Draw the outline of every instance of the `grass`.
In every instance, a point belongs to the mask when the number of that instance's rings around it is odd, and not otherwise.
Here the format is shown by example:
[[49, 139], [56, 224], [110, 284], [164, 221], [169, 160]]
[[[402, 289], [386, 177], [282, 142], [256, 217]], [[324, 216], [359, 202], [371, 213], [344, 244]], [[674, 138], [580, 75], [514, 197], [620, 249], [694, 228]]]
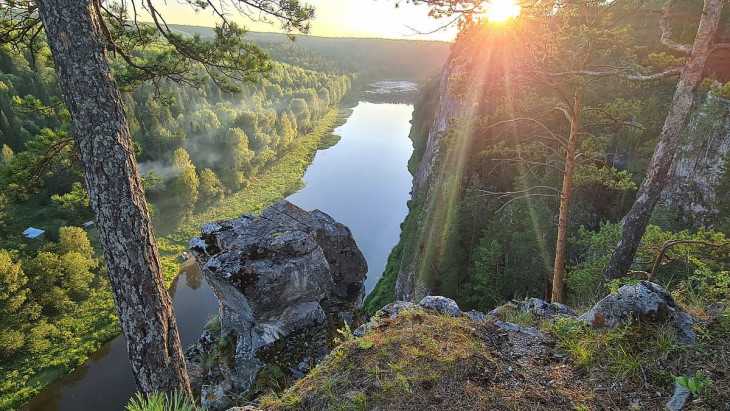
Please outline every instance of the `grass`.
[[190, 399], [183, 395], [176, 393], [168, 395], [161, 393], [156, 393], [146, 397], [138, 393], [130, 401], [126, 407], [126, 411], [202, 411], [202, 409], [194, 404]]
[[[56, 324], [64, 338], [64, 344], [54, 344], [43, 354], [19, 358], [11, 363], [0, 365], [0, 410], [16, 409], [56, 379], [72, 371], [86, 362], [88, 357], [120, 333], [112, 294], [108, 288], [103, 287], [92, 291], [92, 295], [69, 313], [60, 318]], [[330, 134], [333, 129], [346, 121], [350, 113], [345, 110], [332, 109], [318, 123], [315, 129], [310, 133], [299, 137], [295, 145], [266, 170], [257, 175], [246, 188], [225, 198], [219, 203], [193, 216], [172, 232], [158, 237], [158, 244], [165, 281], [168, 288], [181, 269], [177, 257], [187, 249], [187, 241], [198, 234], [201, 226], [206, 222], [237, 217], [245, 213], [255, 213], [301, 188], [303, 175], [318, 149], [321, 140]]]
[[702, 395], [696, 409], [722, 409], [730, 399], [730, 381], [726, 376], [726, 370], [730, 368], [730, 344], [726, 344], [730, 336], [730, 330], [724, 327], [722, 317], [718, 321], [699, 324], [696, 328], [700, 339], [694, 347], [678, 343], [675, 330], [668, 324], [632, 324], [612, 330], [595, 330], [583, 323], [569, 318], [563, 318], [543, 323], [542, 328], [555, 336], [558, 350], [568, 355], [572, 363], [585, 371], [590, 385], [608, 387], [599, 396], [599, 401], [621, 408], [628, 408], [631, 404], [615, 403], [615, 399], [633, 399], [641, 402], [644, 409], [660, 409], [671, 395], [676, 376], [701, 375], [707, 381], [718, 380], [716, 384], [704, 383]]
[[[477, 325], [464, 317], [456, 318], [434, 314], [420, 309], [411, 309], [400, 313], [394, 320], [384, 319], [376, 329], [361, 338], [346, 339], [330, 353], [328, 357], [306, 376], [284, 392], [270, 394], [261, 398], [258, 405], [266, 411], [315, 409], [339, 411], [380, 409], [387, 410], [441, 409], [465, 410], [508, 409], [571, 409], [586, 399], [585, 395], [569, 387], [579, 387], [570, 374], [536, 376], [541, 368], [521, 364], [510, 356], [502, 356], [502, 347], [491, 338], [497, 333], [493, 324]], [[552, 380], [552, 390], [545, 390], [541, 383]]]

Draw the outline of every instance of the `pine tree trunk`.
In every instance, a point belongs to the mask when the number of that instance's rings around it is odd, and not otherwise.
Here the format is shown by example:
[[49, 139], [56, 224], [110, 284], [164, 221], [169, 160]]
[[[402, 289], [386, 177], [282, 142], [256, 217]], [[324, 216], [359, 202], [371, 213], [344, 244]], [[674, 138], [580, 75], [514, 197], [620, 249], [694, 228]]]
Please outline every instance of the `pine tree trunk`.
[[675, 155], [679, 148], [681, 133], [686, 125], [694, 102], [696, 89], [702, 80], [705, 64], [711, 52], [712, 41], [719, 24], [723, 0], [706, 0], [691, 54], [681, 75], [657, 145], [647, 170], [647, 175], [640, 188], [633, 206], [623, 220], [622, 235], [604, 273], [606, 280], [624, 276], [631, 267], [635, 254], [655, 206], [670, 176], [670, 171]]
[[572, 198], [574, 177], [576, 162], [576, 154], [578, 139], [581, 128], [581, 123], [582, 101], [578, 91], [575, 96], [571, 118], [570, 131], [568, 142], [566, 149], [564, 171], [560, 200], [559, 218], [558, 225], [552, 286], [551, 301], [564, 303], [565, 264], [567, 249], [567, 236], [569, 221], [569, 212]]
[[96, 214], [98, 229], [122, 328], [126, 338], [129, 357], [138, 386], [143, 393], [177, 391], [187, 394], [191, 392], [178, 332], [169, 296], [163, 284], [158, 253], [147, 207], [133, 152], [132, 141], [120, 94], [113, 79], [106, 57], [99, 26], [89, 0], [37, 0], [39, 11], [54, 59], [60, 88], [72, 118], [72, 131], [83, 166], [91, 206]]

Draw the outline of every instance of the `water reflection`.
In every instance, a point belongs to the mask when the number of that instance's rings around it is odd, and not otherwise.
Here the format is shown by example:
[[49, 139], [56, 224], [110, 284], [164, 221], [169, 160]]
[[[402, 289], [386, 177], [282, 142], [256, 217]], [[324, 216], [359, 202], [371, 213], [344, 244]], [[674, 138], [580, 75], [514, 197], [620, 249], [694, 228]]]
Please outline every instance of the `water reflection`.
[[[52, 384], [36, 397], [25, 409], [39, 411], [120, 410], [136, 390], [136, 385], [128, 361], [125, 339], [120, 336], [107, 343], [97, 352], [93, 354], [85, 364], [69, 375]], [[188, 346], [197, 340], [204, 325], [217, 310], [217, 301], [212, 291], [202, 279], [202, 274], [196, 264], [186, 263], [180, 275], [173, 283], [169, 291], [171, 295], [183, 346]]]
[[[411, 177], [407, 170], [407, 163], [413, 148], [408, 137], [413, 106], [405, 104], [377, 104], [360, 102], [346, 124], [335, 131], [343, 137], [335, 146], [317, 153], [304, 178], [306, 184], [302, 190], [290, 196], [289, 200], [307, 209], [321, 209], [350, 228], [369, 265], [366, 289], [370, 292], [382, 273], [389, 251], [398, 241], [401, 223], [407, 212], [406, 204], [411, 187]], [[34, 411], [121, 410], [136, 389], [128, 361], [124, 338], [118, 337], [105, 345], [82, 367], [48, 387], [31, 402], [27, 408]], [[183, 346], [191, 345], [199, 336], [204, 325], [217, 311], [217, 301], [196, 264], [186, 264], [181, 274], [173, 283], [170, 290]]]

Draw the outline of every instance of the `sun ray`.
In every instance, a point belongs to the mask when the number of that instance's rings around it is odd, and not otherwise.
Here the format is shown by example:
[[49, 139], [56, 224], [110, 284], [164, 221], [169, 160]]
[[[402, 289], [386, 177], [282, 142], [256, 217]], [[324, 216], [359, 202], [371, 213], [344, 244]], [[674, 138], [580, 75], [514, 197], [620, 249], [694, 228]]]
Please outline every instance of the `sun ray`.
[[486, 17], [491, 22], [503, 22], [516, 17], [520, 14], [521, 7], [512, 0], [492, 0], [486, 4]]

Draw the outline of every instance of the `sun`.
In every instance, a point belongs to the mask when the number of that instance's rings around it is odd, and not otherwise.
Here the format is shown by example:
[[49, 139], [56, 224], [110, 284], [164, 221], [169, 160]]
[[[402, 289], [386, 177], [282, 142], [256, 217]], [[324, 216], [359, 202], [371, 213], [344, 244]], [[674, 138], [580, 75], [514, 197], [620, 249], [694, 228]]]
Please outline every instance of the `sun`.
[[486, 16], [490, 22], [503, 22], [516, 17], [520, 14], [520, 6], [512, 0], [490, 0], [486, 5]]

